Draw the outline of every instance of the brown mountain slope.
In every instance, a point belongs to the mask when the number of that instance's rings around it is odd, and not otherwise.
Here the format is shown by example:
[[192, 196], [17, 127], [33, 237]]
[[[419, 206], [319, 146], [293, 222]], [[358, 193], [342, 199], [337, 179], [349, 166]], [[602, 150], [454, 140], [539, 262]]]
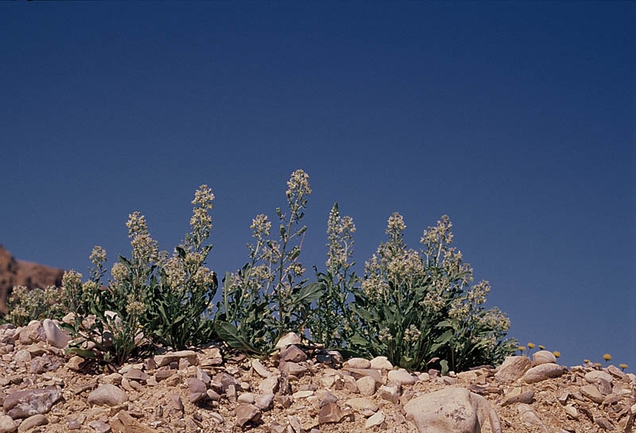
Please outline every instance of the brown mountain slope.
[[61, 286], [64, 270], [30, 262], [15, 259], [12, 254], [0, 244], [0, 313], [7, 314], [7, 302], [13, 286], [25, 286], [30, 289], [37, 288], [45, 288], [51, 286]]

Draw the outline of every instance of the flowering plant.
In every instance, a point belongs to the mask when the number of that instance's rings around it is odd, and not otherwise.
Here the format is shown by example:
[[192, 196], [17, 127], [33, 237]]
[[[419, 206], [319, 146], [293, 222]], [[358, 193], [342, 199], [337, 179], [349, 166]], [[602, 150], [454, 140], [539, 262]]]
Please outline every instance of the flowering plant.
[[81, 282], [82, 275], [72, 271], [65, 273], [63, 280], [63, 302], [68, 310], [73, 313], [74, 321], [66, 326], [76, 340], [72, 351], [86, 357], [93, 357], [105, 362], [123, 363], [134, 351], [151, 344], [162, 344], [178, 349], [211, 340], [213, 330], [211, 318], [212, 300], [216, 292], [217, 286], [215, 274], [204, 265], [212, 246], [204, 244], [210, 234], [213, 223], [209, 214], [214, 196], [205, 184], [195, 192], [193, 215], [190, 221], [190, 232], [171, 258], [163, 251], [159, 251], [157, 242], [150, 237], [145, 217], [138, 212], [131, 213], [126, 224], [132, 248], [130, 259], [121, 256], [111, 269], [112, 278], [107, 287], [101, 284], [106, 271], [106, 252], [100, 247], [95, 247], [91, 255], [92, 266], [89, 281]]
[[394, 364], [413, 369], [423, 368], [433, 360], [438, 360], [443, 371], [465, 369], [476, 365], [501, 362], [507, 354], [514, 352], [512, 341], [503, 340], [510, 321], [496, 308], [487, 311], [483, 306], [490, 287], [486, 281], [472, 286], [472, 268], [463, 262], [461, 253], [451, 246], [453, 236], [449, 219], [445, 216], [434, 226], [424, 231], [421, 242], [425, 247], [419, 252], [406, 247], [403, 233], [406, 227], [401, 215], [395, 213], [389, 218], [386, 233], [390, 239], [380, 245], [376, 253], [365, 265], [365, 274], [360, 290], [355, 291], [355, 301], [351, 306], [359, 322], [356, 335], [351, 340], [352, 347], [361, 353], [373, 356], [386, 355]]
[[322, 294], [322, 285], [315, 283], [308, 284], [306, 279], [300, 279], [306, 271], [299, 260], [306, 226], [300, 226], [307, 204], [307, 197], [311, 192], [308, 175], [302, 170], [295, 170], [287, 183], [286, 197], [290, 215], [284, 214], [279, 207], [275, 210], [279, 223], [278, 237], [271, 237], [272, 222], [263, 213], [255, 217], [251, 226], [254, 245], [248, 244], [250, 261], [236, 273], [226, 273], [223, 284], [223, 292], [216, 324], [216, 330], [221, 338], [233, 347], [259, 354], [269, 353], [280, 338], [287, 332], [302, 332], [308, 317], [311, 303], [317, 300]]

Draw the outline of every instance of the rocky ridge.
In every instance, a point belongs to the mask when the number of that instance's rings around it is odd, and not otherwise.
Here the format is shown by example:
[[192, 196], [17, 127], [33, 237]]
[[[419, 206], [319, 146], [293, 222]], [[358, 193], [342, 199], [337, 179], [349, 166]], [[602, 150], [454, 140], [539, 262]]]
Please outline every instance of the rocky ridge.
[[64, 270], [30, 262], [15, 259], [11, 253], [0, 245], [0, 313], [7, 314], [7, 301], [14, 286], [24, 286], [30, 289], [39, 288], [46, 288], [50, 286], [60, 287], [62, 283], [62, 279]]
[[558, 365], [552, 353], [542, 351], [535, 353], [532, 360], [525, 356], [510, 357], [497, 369], [486, 366], [442, 377], [436, 369], [413, 374], [393, 367], [386, 358], [341, 360], [339, 353], [301, 346], [299, 338], [291, 334], [279, 344], [279, 350], [268, 359], [260, 360], [213, 347], [164, 353], [119, 367], [117, 371], [97, 372], [94, 366], [80, 357], [66, 355], [63, 346], [69, 342], [53, 321], [47, 320], [19, 328], [9, 325], [0, 326], [0, 401], [4, 407], [0, 419], [0, 432], [76, 432], [99, 433], [212, 432], [330, 433], [375, 431], [392, 433], [457, 431], [473, 433], [477, 424], [483, 426], [483, 431], [524, 432], [632, 432], [636, 407], [636, 375], [628, 374], [613, 366], [601, 368], [590, 365], [567, 368]]

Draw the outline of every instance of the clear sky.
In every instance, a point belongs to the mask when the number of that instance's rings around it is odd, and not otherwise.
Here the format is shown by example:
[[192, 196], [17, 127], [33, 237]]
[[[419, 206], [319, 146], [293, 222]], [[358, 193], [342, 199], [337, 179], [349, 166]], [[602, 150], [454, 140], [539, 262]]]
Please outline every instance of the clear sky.
[[207, 183], [216, 195], [210, 266], [221, 275], [246, 263], [251, 219], [285, 204], [286, 179], [298, 167], [309, 173], [312, 188], [306, 220], [309, 229], [301, 258], [309, 270], [314, 263], [324, 269], [327, 215], [336, 200], [343, 215], [352, 215], [357, 226], [355, 259], [361, 267], [383, 239], [387, 218], [396, 210], [405, 217], [408, 246], [418, 248], [422, 231], [447, 213], [454, 224], [455, 244], [475, 270], [476, 280], [489, 280], [493, 288], [487, 305], [500, 307], [512, 320], [510, 336], [561, 351], [563, 365], [580, 364], [585, 357], [601, 363], [604, 352], [636, 369], [635, 141], [636, 137], [636, 4], [632, 2], [332, 2], [15, 2], [0, 3], [0, 242], [18, 258], [87, 273], [92, 245], [104, 246], [111, 260], [130, 253], [125, 222], [135, 209], [147, 216], [151, 234], [163, 249], [171, 250], [186, 234], [194, 190]]

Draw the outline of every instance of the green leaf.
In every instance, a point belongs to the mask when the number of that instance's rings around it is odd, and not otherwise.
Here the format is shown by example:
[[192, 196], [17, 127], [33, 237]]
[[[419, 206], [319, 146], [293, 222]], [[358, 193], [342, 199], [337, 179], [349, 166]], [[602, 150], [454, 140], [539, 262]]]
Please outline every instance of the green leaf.
[[257, 354], [262, 355], [260, 351], [256, 349], [246, 340], [241, 336], [238, 329], [231, 323], [220, 321], [215, 322], [215, 329], [220, 338], [230, 346], [237, 349]]
[[325, 287], [323, 283], [313, 282], [306, 285], [296, 294], [294, 299], [296, 303], [306, 304], [310, 304], [315, 301], [319, 299], [325, 291]]
[[446, 375], [448, 373], [449, 369], [448, 361], [445, 359], [444, 359], [440, 361], [441, 369], [441, 373], [442, 375]]

